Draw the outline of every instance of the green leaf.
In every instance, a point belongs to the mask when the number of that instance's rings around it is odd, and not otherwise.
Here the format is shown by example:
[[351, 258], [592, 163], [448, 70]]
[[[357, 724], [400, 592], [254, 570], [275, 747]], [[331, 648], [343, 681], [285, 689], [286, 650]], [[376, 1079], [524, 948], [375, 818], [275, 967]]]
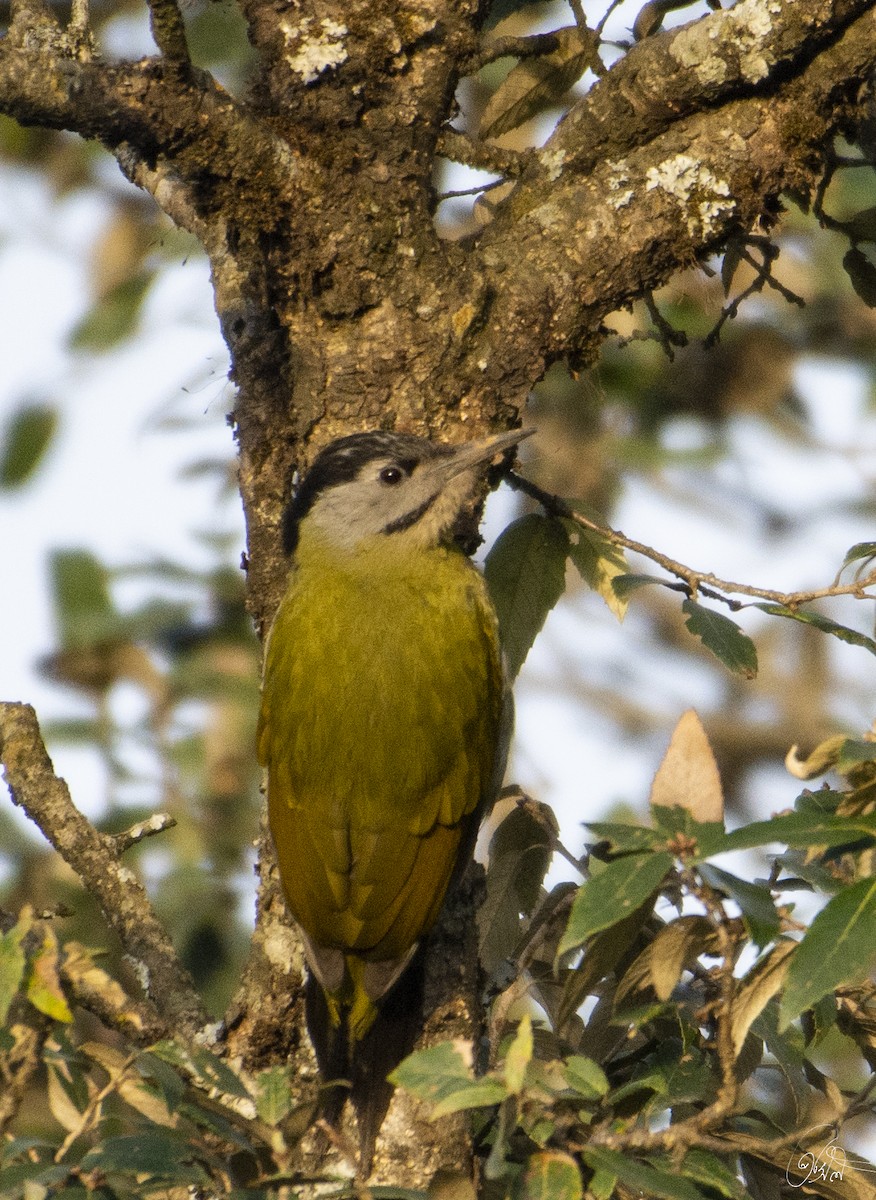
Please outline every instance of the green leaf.
[[547, 616], [564, 592], [566, 559], [569, 549], [568, 533], [560, 520], [529, 513], [514, 522], [500, 535], [485, 561], [484, 572], [489, 591], [499, 619], [501, 639], [511, 680], [515, 678]]
[[609, 1092], [609, 1083], [602, 1068], [590, 1058], [580, 1055], [572, 1055], [564, 1062], [564, 1071], [566, 1082], [568, 1087], [589, 1100], [598, 1100]]
[[670, 806], [662, 804], [653, 804], [651, 810], [657, 831], [661, 834], [663, 842], [677, 840], [681, 834], [690, 847], [685, 853], [686, 860], [697, 861], [709, 857], [724, 850], [726, 836], [723, 821], [697, 821], [692, 815], [690, 809], [678, 804]]
[[457, 1041], [441, 1043], [408, 1056], [389, 1076], [390, 1081], [435, 1106], [433, 1115], [437, 1117], [466, 1108], [499, 1104], [508, 1094], [505, 1086], [492, 1077], [475, 1081], [471, 1066], [471, 1048], [467, 1042]]
[[94, 1170], [133, 1175], [143, 1175], [179, 1184], [205, 1184], [210, 1182], [204, 1169], [191, 1161], [195, 1153], [194, 1147], [187, 1143], [186, 1139], [170, 1130], [154, 1127], [134, 1135], [108, 1138], [89, 1151], [81, 1160], [80, 1169], [83, 1173]]
[[626, 602], [631, 594], [642, 587], [654, 585], [664, 585], [669, 582], [666, 578], [643, 574], [617, 574], [611, 581], [612, 588], [619, 601]]
[[158, 1089], [169, 1112], [174, 1112], [185, 1094], [187, 1085], [177, 1070], [151, 1051], [147, 1051], [139, 1056], [136, 1063], [138, 1071]]
[[204, 1047], [198, 1047], [190, 1052], [192, 1061], [201, 1080], [218, 1089], [228, 1095], [247, 1100], [252, 1100], [250, 1093], [238, 1075], [220, 1058]]
[[70, 335], [70, 344], [73, 349], [100, 352], [108, 350], [130, 336], [136, 328], [142, 303], [153, 278], [153, 272], [141, 272], [121, 282], [99, 299], [77, 324]]
[[589, 533], [570, 521], [569, 527], [573, 534], [570, 540], [568, 555], [584, 581], [594, 591], [601, 596], [609, 608], [620, 621], [626, 613], [628, 601], [617, 592], [613, 584], [617, 578], [626, 577], [627, 563], [623, 551], [604, 538], [594, 533]]
[[547, 822], [555, 819], [546, 805], [543, 819], [538, 819], [536, 802], [528, 801], [517, 805], [497, 827], [490, 844], [485, 900], [477, 915], [482, 963], [487, 971], [492, 972], [513, 952], [519, 938], [521, 926], [520, 914], [531, 915], [539, 901], [544, 877], [553, 853], [552, 837]]
[[849, 565], [853, 562], [870, 559], [876, 556], [876, 542], [861, 542], [854, 545], [846, 552], [840, 569], [840, 573]]
[[56, 409], [44, 404], [28, 403], [20, 406], [7, 421], [0, 453], [0, 488], [8, 490], [19, 487], [27, 481], [36, 470], [46, 453], [57, 430], [60, 417]]
[[728, 833], [719, 848], [720, 852], [751, 848], [778, 843], [794, 848], [806, 848], [816, 846], [833, 847], [856, 843], [863, 839], [870, 841], [876, 838], [876, 813], [840, 817], [814, 809], [777, 816], [767, 821], [755, 822]]
[[20, 920], [15, 926], [0, 937], [0, 1026], [5, 1023], [12, 1001], [18, 992], [24, 977], [26, 965], [26, 957], [21, 943], [31, 923]]
[[840, 985], [858, 981], [867, 974], [876, 957], [876, 879], [865, 877], [836, 894], [814, 919], [799, 945], [793, 959], [780, 1005], [779, 1030], [783, 1030], [803, 1011]]
[[699, 873], [708, 884], [732, 898], [739, 907], [746, 927], [753, 941], [761, 949], [774, 939], [780, 931], [781, 921], [771, 893], [767, 886], [746, 881], [712, 864], [703, 863], [698, 869]]
[[847, 643], [860, 646], [876, 656], [876, 641], [860, 632], [839, 624], [819, 614], [806, 610], [794, 610], [780, 604], [758, 603], [752, 606], [765, 612], [813, 626]]
[[602, 841], [608, 842], [613, 852], [622, 853], [633, 851], [642, 851], [655, 849], [665, 843], [665, 837], [659, 831], [645, 826], [611, 822], [585, 822], [585, 826], [590, 830]]
[[273, 1127], [277, 1125], [288, 1115], [292, 1107], [289, 1070], [282, 1066], [276, 1066], [259, 1072], [255, 1079], [257, 1112], [261, 1120]]
[[61, 645], [66, 650], [83, 649], [113, 637], [119, 632], [120, 620], [114, 610], [110, 597], [107, 571], [95, 556], [88, 550], [66, 550], [52, 553], [50, 564], [55, 612]]
[[737, 624], [722, 614], [688, 599], [683, 602], [682, 609], [687, 615], [686, 625], [689, 631], [700, 639], [705, 647], [732, 671], [752, 680], [757, 674], [758, 667], [756, 650], [752, 641]]
[[641, 1194], [661, 1200], [702, 1200], [703, 1194], [690, 1182], [677, 1174], [647, 1166], [620, 1152], [599, 1148], [585, 1148], [582, 1152], [583, 1159], [595, 1170], [612, 1174], [636, 1194]]
[[546, 1150], [534, 1154], [529, 1157], [512, 1193], [513, 1200], [580, 1200], [583, 1196], [583, 1187], [580, 1169], [572, 1156], [557, 1150]]
[[749, 1200], [749, 1193], [737, 1178], [732, 1168], [716, 1155], [701, 1149], [692, 1149], [686, 1154], [680, 1166], [681, 1173], [687, 1178], [704, 1185], [708, 1190], [709, 1195], [716, 1192], [730, 1200]]
[[531, 1015], [527, 1012], [520, 1021], [517, 1032], [506, 1054], [504, 1066], [504, 1076], [508, 1092], [513, 1095], [519, 1094], [523, 1088], [526, 1072], [533, 1055], [533, 1035]]
[[646, 855], [634, 854], [614, 860], [579, 889], [574, 901], [568, 924], [557, 951], [558, 955], [581, 946], [590, 936], [617, 923], [637, 908], [660, 886], [673, 863], [673, 858], [668, 852], [663, 851]]

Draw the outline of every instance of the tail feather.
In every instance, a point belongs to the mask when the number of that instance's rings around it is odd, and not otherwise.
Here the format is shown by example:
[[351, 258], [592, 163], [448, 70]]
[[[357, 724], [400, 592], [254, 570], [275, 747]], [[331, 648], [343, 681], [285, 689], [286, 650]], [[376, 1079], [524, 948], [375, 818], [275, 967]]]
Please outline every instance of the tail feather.
[[313, 975], [308, 976], [306, 999], [307, 1024], [322, 1078], [326, 1084], [321, 1105], [321, 1116], [334, 1126], [338, 1126], [346, 1100], [350, 1099], [356, 1115], [359, 1137], [360, 1175], [366, 1178], [370, 1170], [377, 1136], [387, 1112], [394, 1089], [386, 1077], [412, 1050], [422, 1024], [425, 956], [421, 948], [387, 994], [382, 998], [372, 1024], [360, 1039], [351, 1039], [348, 1034], [346, 1012], [342, 1012], [341, 1023], [333, 1022], [325, 994]]

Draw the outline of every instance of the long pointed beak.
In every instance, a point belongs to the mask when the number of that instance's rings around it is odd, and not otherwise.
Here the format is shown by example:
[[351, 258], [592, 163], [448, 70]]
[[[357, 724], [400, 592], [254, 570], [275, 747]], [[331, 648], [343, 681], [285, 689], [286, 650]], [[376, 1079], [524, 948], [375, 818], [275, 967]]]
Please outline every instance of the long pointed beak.
[[489, 463], [500, 454], [534, 434], [536, 430], [531, 428], [500, 433], [489, 438], [459, 445], [452, 448], [452, 457], [447, 461], [449, 479], [462, 472], [480, 465]]

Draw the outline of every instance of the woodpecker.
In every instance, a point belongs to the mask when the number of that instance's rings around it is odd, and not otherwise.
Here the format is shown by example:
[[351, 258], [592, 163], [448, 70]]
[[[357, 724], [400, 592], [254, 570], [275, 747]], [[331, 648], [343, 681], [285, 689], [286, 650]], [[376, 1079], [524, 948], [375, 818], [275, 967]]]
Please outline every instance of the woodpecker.
[[[404, 997], [403, 976], [415, 977], [411, 962], [439, 914], [445, 897], [471, 857], [479, 819], [498, 793], [504, 772], [510, 719], [496, 617], [482, 576], [458, 542], [490, 464], [532, 431], [515, 431], [456, 446], [391, 432], [366, 432], [338, 438], [321, 451], [293, 495], [283, 516], [283, 543], [290, 565], [287, 586], [267, 639], [258, 731], [258, 756], [266, 772], [269, 821], [287, 905], [301, 931], [309, 970], [308, 1023], [324, 1080], [350, 1077], [362, 1140], [373, 1140], [391, 1093], [384, 1076], [411, 1047], [409, 1009], [416, 1007], [416, 981]], [[395, 1053], [386, 1045], [399, 1018], [408, 1029]]]

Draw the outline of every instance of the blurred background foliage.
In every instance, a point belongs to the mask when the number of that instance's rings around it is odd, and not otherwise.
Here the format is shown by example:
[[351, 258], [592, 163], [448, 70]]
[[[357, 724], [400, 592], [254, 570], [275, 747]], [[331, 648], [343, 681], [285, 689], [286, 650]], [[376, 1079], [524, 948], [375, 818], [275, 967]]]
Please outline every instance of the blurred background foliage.
[[[651, 298], [606, 319], [611, 331], [598, 364], [555, 363], [535, 388], [526, 421], [539, 431], [526, 445], [524, 471], [545, 488], [583, 501], [632, 534], [693, 565], [764, 586], [828, 585], [848, 546], [864, 539], [876, 513], [873, 483], [876, 429], [875, 184], [871, 127], [865, 125], [856, 145], [837, 144], [837, 164], [821, 196], [786, 198], [777, 226], [692, 268]], [[88, 745], [102, 758], [108, 783], [97, 825], [115, 833], [158, 810], [175, 817], [176, 827], [130, 851], [212, 1011], [221, 1012], [239, 975], [251, 920], [252, 850], [260, 803], [253, 745], [260, 653], [245, 611], [240, 537], [215, 531], [199, 535], [208, 567], [156, 556], [106, 563], [89, 546], [47, 545], [56, 642], [38, 669], [71, 697], [69, 717], [45, 725], [49, 746]], [[762, 664], [756, 685], [729, 675], [685, 629], [678, 596], [654, 587], [637, 593], [624, 626], [570, 572], [565, 603], [552, 617], [520, 680], [521, 744], [512, 771], [546, 802], [554, 803], [538, 760], [545, 728], [527, 723], [540, 698], [560, 699], [594, 747], [579, 763], [573, 791], [602, 773], [605, 803], [642, 809], [648, 793], [617, 768], [627, 754], [653, 766], [679, 710], [697, 704], [718, 757], [731, 814], [766, 816], [764, 779], [775, 778], [792, 743], [808, 748], [837, 730], [860, 736], [872, 718], [872, 661], [866, 653], [791, 622], [750, 621]], [[105, 153], [64, 133], [24, 128], [0, 117], [0, 188], [39, 185], [59, 205], [74, 194], [103, 205], [105, 216], [91, 248], [88, 292], [66, 337], [80, 374], [137, 338], [144, 304], [164, 271], [201, 251], [128, 185]], [[62, 936], [105, 948], [113, 971], [126, 972], [113, 937], [61, 862], [6, 804], [0, 808], [0, 908], [63, 911]], [[0, 487], [10, 496], [51, 474], [54, 441], [77, 414], [55, 397], [24, 393], [6, 398], [0, 418]], [[235, 94], [245, 95], [251, 60], [238, 9], [223, 0], [185, 7], [193, 57]], [[444, 163], [436, 173], [436, 222], [442, 237], [463, 237], [490, 218], [490, 177]], [[144, 4], [107, 1], [90, 6], [101, 49], [109, 58], [153, 53]], [[519, 150], [543, 139], [556, 119], [595, 77], [589, 70], [572, 90], [538, 95], [526, 122], [497, 136], [498, 144]], [[571, 24], [566, 6], [505, 1], [490, 16], [494, 36], [521, 36]], [[455, 127], [473, 132], [512, 63], [503, 59], [461, 83]], [[641, 4], [614, 5], [602, 52], [607, 63], [623, 52]], [[235, 486], [231, 437], [226, 461], [193, 457], [188, 472], [212, 480], [218, 500]], [[872, 606], [833, 602], [830, 615], [871, 633]], [[563, 818], [566, 838], [579, 853], [581, 807]], [[136, 695], [136, 720], [125, 718], [118, 694]], [[691, 3], [671, 19], [700, 17], [708, 6]], [[605, 14], [602, 0], [582, 6], [592, 24]], [[856, 399], [840, 408], [832, 381]], [[780, 582], [770, 571], [774, 562], [790, 568]]]

